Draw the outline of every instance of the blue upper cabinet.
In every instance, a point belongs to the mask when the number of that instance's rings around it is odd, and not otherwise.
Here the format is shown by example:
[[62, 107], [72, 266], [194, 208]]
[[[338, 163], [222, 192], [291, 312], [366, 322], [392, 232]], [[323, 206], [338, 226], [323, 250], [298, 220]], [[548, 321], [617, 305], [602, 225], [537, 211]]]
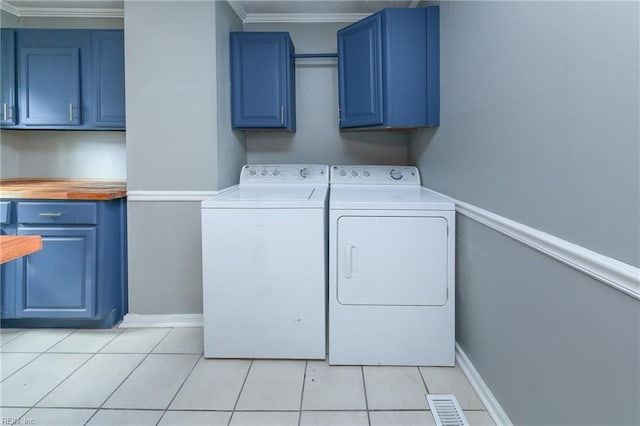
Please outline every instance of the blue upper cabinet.
[[15, 67], [15, 31], [2, 29], [0, 32], [0, 73], [1, 77], [0, 94], [1, 107], [0, 116], [0, 122], [4, 127], [16, 124], [16, 105], [15, 98], [16, 90]]
[[288, 32], [231, 32], [230, 36], [232, 125], [235, 130], [257, 130], [262, 129], [296, 131], [295, 111], [295, 91], [294, 48]]
[[20, 122], [28, 126], [32, 125], [47, 126], [76, 126], [82, 123], [81, 118], [82, 110], [80, 102], [80, 56], [78, 48], [22, 48], [19, 53], [20, 81], [21, 85], [20, 96]]
[[94, 92], [94, 124], [95, 128], [119, 129], [125, 129], [125, 80], [124, 57], [124, 31], [94, 31], [92, 35], [93, 74]]
[[123, 130], [125, 126], [124, 32], [120, 30], [17, 29], [13, 30], [2, 29], [1, 69], [2, 93], [1, 127], [19, 129], [109, 130]]
[[376, 14], [352, 25], [338, 32], [339, 90], [341, 127], [375, 126], [383, 124], [383, 92], [382, 69], [382, 14]]
[[76, 127], [91, 128], [85, 118], [91, 109], [89, 99], [81, 95], [89, 92], [89, 71], [90, 33], [85, 30], [26, 30], [17, 32], [17, 58], [19, 105], [19, 125], [28, 128], [72, 128]]
[[401, 9], [386, 9], [338, 31], [339, 112], [341, 129], [405, 129], [439, 125], [439, 10], [437, 6], [423, 8]]

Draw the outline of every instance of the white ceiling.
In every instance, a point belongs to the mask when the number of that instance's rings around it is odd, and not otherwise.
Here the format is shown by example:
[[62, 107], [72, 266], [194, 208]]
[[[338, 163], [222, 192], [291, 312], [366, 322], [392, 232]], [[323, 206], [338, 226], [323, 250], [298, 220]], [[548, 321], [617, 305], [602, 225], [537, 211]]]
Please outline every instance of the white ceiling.
[[[353, 21], [387, 7], [416, 7], [420, 2], [416, 0], [358, 0], [354, 1], [336, 0], [254, 0], [250, 1], [240, 0], [229, 0], [230, 4], [241, 19], [246, 22], [318, 22]], [[1, 0], [0, 7], [4, 10], [17, 16], [98, 17], [123, 17], [124, 1], [145, 1], [143, 0], [113, 0], [109, 1], [99, 0]]]

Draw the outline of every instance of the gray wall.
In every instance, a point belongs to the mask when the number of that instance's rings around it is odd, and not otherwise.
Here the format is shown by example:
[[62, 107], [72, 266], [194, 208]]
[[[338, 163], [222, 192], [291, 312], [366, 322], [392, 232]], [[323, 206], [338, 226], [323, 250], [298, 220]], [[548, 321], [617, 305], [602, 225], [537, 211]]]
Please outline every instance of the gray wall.
[[[263, 133], [247, 133], [248, 163], [309, 163], [332, 164], [407, 164], [407, 143], [408, 137], [406, 132], [339, 132], [337, 110], [338, 103], [337, 60], [296, 60], [296, 97], [297, 131], [293, 134], [267, 132]], [[336, 31], [349, 23], [307, 23], [305, 24], [245, 24], [244, 31], [289, 31], [297, 53], [337, 53]]]
[[247, 161], [246, 136], [241, 132], [233, 132], [231, 128], [230, 64], [229, 45], [229, 31], [242, 31], [242, 23], [226, 1], [217, 1], [215, 5], [216, 65], [217, 83], [216, 87], [217, 97], [217, 124], [218, 128], [217, 143], [217, 154], [218, 188], [225, 188], [238, 182], [240, 169]]
[[[419, 164], [425, 186], [637, 267], [640, 253], [639, 50], [638, 2], [441, 2], [441, 127], [413, 133], [410, 143], [410, 161]], [[457, 246], [457, 340], [515, 424], [640, 424], [639, 339], [640, 308], [638, 301], [458, 214]]]
[[[126, 178], [126, 156], [125, 133], [118, 131], [95, 132], [89, 131], [65, 131], [13, 130], [1, 129], [0, 134], [0, 152], [2, 167], [0, 171], [0, 177], [48, 177], [71, 178], [107, 178], [122, 179]], [[40, 18], [26, 17], [20, 18], [1, 10], [0, 17], [0, 25], [4, 28], [72, 28], [123, 29], [123, 18]]]
[[130, 190], [213, 190], [217, 188], [216, 111], [215, 85], [216, 81], [214, 2], [125, 2], [125, 59], [126, 73], [128, 182]]
[[[129, 191], [212, 191], [237, 182], [239, 165], [246, 162], [243, 135], [234, 135], [228, 126], [219, 127], [218, 118], [228, 116], [227, 77], [228, 60], [221, 33], [240, 24], [229, 12], [227, 5], [197, 1], [175, 2], [125, 2], [125, 51], [127, 102], [127, 143]], [[129, 235], [129, 305], [131, 314], [174, 314], [202, 312], [202, 295], [200, 216], [200, 201], [136, 201], [134, 196], [128, 203]], [[218, 77], [218, 69], [225, 73]]]
[[0, 141], [2, 161], [2, 177], [79, 178], [97, 178], [126, 179], [126, 157], [125, 136], [124, 132], [107, 131], [103, 132], [81, 131], [53, 131], [1, 130], [0, 135]]
[[419, 163], [426, 184], [445, 193], [632, 265], [640, 265], [640, 159], [638, 2], [454, 2], [441, 5], [441, 99], [442, 115], [440, 129], [420, 132], [412, 138], [411, 159]]

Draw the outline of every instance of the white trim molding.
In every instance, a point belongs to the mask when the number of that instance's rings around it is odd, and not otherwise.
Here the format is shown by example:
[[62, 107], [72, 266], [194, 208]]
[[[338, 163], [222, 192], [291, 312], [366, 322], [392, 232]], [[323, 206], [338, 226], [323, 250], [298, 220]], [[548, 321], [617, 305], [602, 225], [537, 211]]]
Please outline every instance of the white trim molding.
[[179, 327], [203, 327], [203, 314], [133, 314], [129, 313], [124, 316], [123, 320], [118, 326], [118, 328], [141, 328], [145, 327], [150, 328]]
[[146, 202], [169, 201], [202, 201], [215, 195], [219, 192], [217, 191], [170, 191], [148, 190], [131, 190], [126, 192], [128, 201], [142, 201]]
[[513, 424], [502, 407], [469, 359], [457, 342], [455, 343], [456, 356], [456, 361], [465, 374], [496, 425], [509, 426], [513, 426]]
[[80, 8], [58, 7], [19, 7], [3, 2], [0, 5], [0, 9], [19, 17], [48, 17], [81, 18], [124, 18], [124, 10], [121, 8]]
[[238, 185], [232, 185], [232, 186], [216, 191], [175, 191], [153, 190], [131, 190], [127, 191], [127, 201], [148, 202], [200, 202], [227, 191], [236, 187]]
[[247, 14], [242, 6], [239, 1], [235, 0], [227, 0], [227, 1], [229, 5], [234, 11], [240, 20], [244, 23], [246, 18], [247, 18]]
[[640, 268], [633, 266], [557, 237], [506, 218], [471, 204], [460, 201], [441, 193], [454, 202], [458, 213], [486, 226], [541, 252], [603, 283], [640, 301]]
[[370, 15], [371, 14], [351, 13], [300, 13], [296, 14], [292, 13], [284, 13], [280, 14], [272, 13], [251, 13], [244, 16], [243, 23], [350, 23], [358, 21]]

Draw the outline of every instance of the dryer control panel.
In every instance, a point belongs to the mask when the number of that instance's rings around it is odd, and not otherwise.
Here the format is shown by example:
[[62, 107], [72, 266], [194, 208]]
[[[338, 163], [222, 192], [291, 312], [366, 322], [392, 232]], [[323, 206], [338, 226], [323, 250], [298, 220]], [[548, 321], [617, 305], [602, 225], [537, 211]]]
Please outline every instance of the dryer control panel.
[[329, 176], [329, 169], [327, 165], [307, 164], [250, 164], [243, 166], [240, 176], [240, 184], [258, 184], [263, 183], [268, 184], [281, 183], [285, 184], [302, 183], [328, 184]]
[[330, 172], [330, 182], [334, 184], [375, 185], [420, 185], [420, 177], [418, 169], [412, 166], [393, 166], [371, 165], [343, 165], [339, 166], [332, 166]]

